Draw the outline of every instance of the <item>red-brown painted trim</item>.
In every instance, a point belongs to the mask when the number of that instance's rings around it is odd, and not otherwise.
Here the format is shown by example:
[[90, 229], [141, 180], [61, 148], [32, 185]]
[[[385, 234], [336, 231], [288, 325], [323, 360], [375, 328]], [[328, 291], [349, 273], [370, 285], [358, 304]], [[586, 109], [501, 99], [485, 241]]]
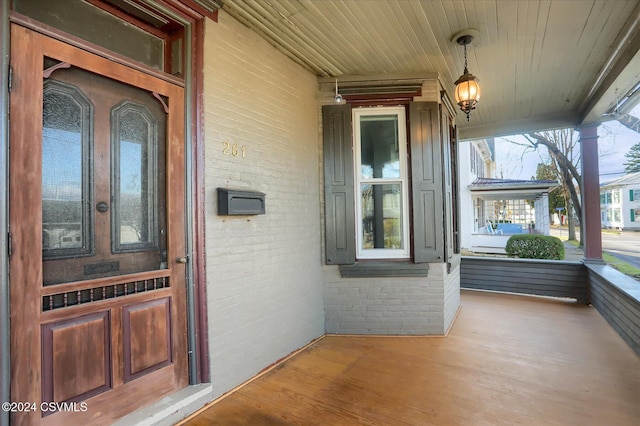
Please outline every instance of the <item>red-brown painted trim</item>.
[[587, 126], [579, 127], [582, 162], [582, 185], [581, 189], [582, 197], [582, 214], [581, 223], [584, 228], [584, 255], [585, 261], [602, 261], [602, 249], [600, 205], [599, 167], [598, 156], [598, 138], [596, 125]]
[[218, 22], [218, 10], [210, 11], [205, 8], [201, 6], [193, 0], [180, 0], [180, 2], [187, 6], [191, 9], [195, 11], [204, 17], [208, 17], [215, 22]]
[[129, 23], [159, 38], [166, 40], [168, 34], [161, 30], [137, 18], [132, 16], [110, 4], [101, 0], [85, 0], [86, 2], [115, 16], [121, 20]]
[[107, 58], [117, 63], [179, 86], [184, 88], [184, 80], [152, 67], [140, 63], [120, 54], [109, 51], [98, 45], [87, 41], [78, 37], [73, 36], [47, 25], [12, 10], [9, 17], [11, 22], [32, 30], [39, 33], [87, 51], [102, 57]]
[[194, 130], [193, 157], [194, 219], [194, 246], [196, 262], [194, 266], [196, 328], [198, 347], [197, 361], [198, 369], [198, 378], [200, 382], [210, 382], [209, 348], [208, 339], [208, 327], [206, 279], [205, 226], [204, 139], [204, 64], [204, 18], [195, 22], [193, 34], [194, 39], [192, 44], [195, 51], [193, 56], [194, 64], [192, 68], [194, 74], [193, 78], [194, 102], [193, 108]]
[[192, 26], [191, 36], [192, 56], [191, 63], [192, 93], [192, 174], [191, 178], [193, 191], [192, 197], [193, 215], [193, 252], [191, 258], [193, 273], [196, 344], [196, 383], [210, 382], [210, 365], [208, 331], [206, 262], [205, 241], [205, 212], [204, 155], [204, 64], [204, 31], [206, 14], [200, 13], [199, 8], [189, 7], [194, 2], [182, 0], [163, 0], [164, 4], [172, 9], [190, 22]]

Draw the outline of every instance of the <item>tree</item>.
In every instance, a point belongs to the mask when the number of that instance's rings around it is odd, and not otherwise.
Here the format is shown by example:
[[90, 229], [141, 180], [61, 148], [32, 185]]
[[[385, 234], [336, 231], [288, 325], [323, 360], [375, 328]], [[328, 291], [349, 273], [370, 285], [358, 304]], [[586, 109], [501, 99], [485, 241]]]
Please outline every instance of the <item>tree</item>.
[[[566, 210], [568, 219], [569, 239], [576, 239], [575, 229], [574, 210], [578, 217], [582, 217], [581, 202], [579, 195], [579, 188], [581, 180], [581, 176], [578, 170], [580, 166], [581, 157], [580, 159], [579, 139], [573, 129], [564, 129], [560, 130], [529, 133], [524, 135], [528, 142], [530, 147], [536, 150], [541, 147], [545, 147], [548, 150], [551, 162], [558, 172], [558, 179], [560, 180], [566, 200]], [[583, 239], [583, 231], [581, 227], [580, 243], [582, 243]]]
[[[562, 187], [556, 187], [548, 194], [549, 208], [549, 214], [552, 216], [559, 207], [566, 211], [566, 197]], [[559, 174], [557, 168], [554, 164], [539, 163], [537, 166], [535, 180], [559, 180]]]
[[640, 172], [640, 143], [637, 143], [630, 148], [629, 152], [624, 155], [629, 161], [624, 163], [626, 173]]

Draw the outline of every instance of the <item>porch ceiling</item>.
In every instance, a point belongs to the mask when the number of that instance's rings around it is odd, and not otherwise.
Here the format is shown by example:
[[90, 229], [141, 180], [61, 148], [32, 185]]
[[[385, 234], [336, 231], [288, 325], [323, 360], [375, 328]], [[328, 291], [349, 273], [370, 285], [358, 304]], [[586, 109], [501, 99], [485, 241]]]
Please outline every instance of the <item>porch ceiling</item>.
[[622, 101], [637, 89], [640, 82], [640, 0], [547, 0], [527, 1], [489, 0], [480, 2], [471, 0], [454, 1], [446, 0], [417, 1], [337, 0], [223, 0], [223, 9], [254, 30], [291, 58], [320, 77], [331, 78], [353, 75], [402, 75], [410, 73], [437, 73], [443, 85], [452, 96], [455, 81], [463, 72], [463, 48], [451, 41], [453, 35], [466, 28], [478, 29], [479, 35], [468, 49], [468, 69], [481, 80], [482, 98], [468, 123], [460, 112], [458, 118], [461, 139], [471, 139], [598, 122], [615, 106], [617, 100]]

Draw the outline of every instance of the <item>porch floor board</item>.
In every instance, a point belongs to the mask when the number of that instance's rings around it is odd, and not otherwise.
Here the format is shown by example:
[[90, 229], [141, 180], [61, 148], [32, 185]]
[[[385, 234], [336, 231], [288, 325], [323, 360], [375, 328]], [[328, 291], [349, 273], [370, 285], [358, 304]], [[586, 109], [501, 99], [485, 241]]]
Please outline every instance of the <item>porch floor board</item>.
[[441, 425], [640, 425], [640, 359], [593, 308], [564, 300], [468, 291], [463, 291], [461, 311], [448, 337], [393, 337], [327, 336], [274, 369], [206, 408], [184, 422], [184, 426], [225, 425]]

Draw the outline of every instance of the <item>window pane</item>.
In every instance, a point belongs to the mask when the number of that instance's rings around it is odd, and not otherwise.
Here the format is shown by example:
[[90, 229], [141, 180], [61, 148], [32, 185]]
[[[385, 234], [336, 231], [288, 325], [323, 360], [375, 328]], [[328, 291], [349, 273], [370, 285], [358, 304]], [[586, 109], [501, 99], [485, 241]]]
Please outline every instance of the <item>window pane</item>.
[[43, 257], [47, 258], [85, 254], [90, 251], [89, 220], [88, 210], [90, 198], [88, 187], [87, 164], [88, 132], [90, 116], [90, 104], [74, 86], [55, 82], [47, 82], [44, 89], [43, 101], [42, 165]]
[[116, 135], [114, 142], [114, 158], [117, 165], [113, 178], [114, 186], [115, 251], [156, 248], [158, 239], [155, 221], [156, 192], [154, 176], [157, 168], [155, 159], [156, 131], [157, 124], [154, 118], [143, 106], [125, 102], [114, 109], [113, 116]]
[[13, 0], [13, 7], [15, 11], [35, 19], [53, 27], [59, 29], [160, 70], [164, 68], [164, 43], [162, 39], [147, 32], [131, 24], [84, 1], [66, 1], [38, 0]]
[[360, 117], [361, 169], [361, 179], [380, 178], [397, 178], [401, 177], [399, 155], [398, 130], [398, 115], [377, 115]]
[[401, 183], [395, 184], [361, 184], [362, 208], [362, 249], [402, 249], [404, 245], [402, 238], [402, 198]]

